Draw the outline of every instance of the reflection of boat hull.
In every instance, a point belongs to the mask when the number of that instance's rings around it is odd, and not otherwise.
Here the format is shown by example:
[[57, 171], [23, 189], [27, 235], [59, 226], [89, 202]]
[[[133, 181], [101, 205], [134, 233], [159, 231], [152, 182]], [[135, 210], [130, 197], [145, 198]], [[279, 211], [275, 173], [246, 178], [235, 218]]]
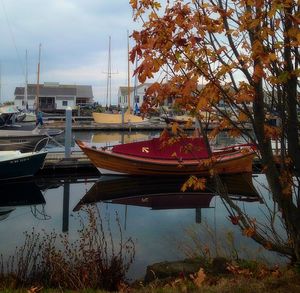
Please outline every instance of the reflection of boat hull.
[[35, 182], [29, 180], [23, 181], [19, 181], [1, 182], [0, 185], [1, 194], [0, 199], [0, 206], [2, 207], [7, 206], [5, 207], [23, 206], [27, 205], [44, 204], [45, 200], [39, 188]]
[[43, 165], [47, 152], [41, 152], [21, 153], [17, 151], [4, 151], [0, 153], [0, 180], [3, 180], [24, 177], [33, 176]]
[[[187, 159], [179, 160], [175, 158], [167, 159], [142, 157], [113, 152], [111, 150], [103, 148], [99, 149], [93, 148], [78, 140], [76, 142], [83, 151], [102, 174], [137, 175], [199, 175], [206, 176], [210, 175], [210, 168], [204, 162], [202, 159]], [[222, 174], [231, 174], [252, 171], [252, 163], [254, 155], [253, 151], [246, 152], [239, 150], [227, 150], [217, 152], [213, 154], [213, 168], [215, 173]], [[141, 148], [146, 149], [142, 144], [146, 145], [147, 142], [141, 142]], [[151, 152], [150, 147], [147, 147], [147, 152]]]
[[[150, 206], [157, 209], [168, 208], [184, 208], [201, 207], [210, 202], [212, 196], [216, 195], [216, 189], [215, 184], [212, 180], [208, 180], [204, 191], [184, 192], [180, 191], [183, 184], [187, 178], [181, 177], [176, 178], [168, 176], [166, 177], [124, 177], [102, 176], [92, 187], [80, 201], [74, 210], [79, 210], [82, 205], [95, 203], [101, 201], [110, 201], [114, 203], [130, 204], [144, 206]], [[247, 200], [258, 200], [259, 197], [252, 183], [252, 173], [244, 173], [237, 175], [227, 175], [221, 176], [221, 180], [229, 195], [233, 198]]]
[[[118, 114], [118, 113], [115, 114], [111, 113], [102, 113], [92, 112], [93, 118], [96, 123], [107, 124], [112, 124], [116, 123], [117, 124], [121, 124], [122, 122], [122, 114]], [[145, 121], [142, 117], [126, 113], [124, 115], [124, 123], [138, 123], [145, 122]]]
[[19, 181], [17, 182], [2, 182], [0, 185], [1, 194], [0, 199], [0, 221], [6, 219], [12, 211], [13, 211], [19, 206], [24, 206], [45, 204], [45, 200], [40, 190], [37, 185], [33, 182], [29, 181]]
[[102, 133], [97, 133], [92, 135], [91, 142], [94, 143], [100, 143], [115, 142], [119, 142], [126, 143], [141, 140], [148, 139], [149, 135], [142, 133], [138, 132], [134, 133], [128, 133], [110, 132], [112, 133], [100, 132]]
[[112, 200], [109, 202], [116, 204], [128, 205], [145, 207], [149, 207], [154, 210], [171, 209], [185, 209], [204, 208], [208, 208], [212, 199], [214, 195], [210, 193], [192, 192], [194, 193], [186, 193], [180, 192], [182, 193], [169, 193], [154, 195], [140, 196], [121, 198]]

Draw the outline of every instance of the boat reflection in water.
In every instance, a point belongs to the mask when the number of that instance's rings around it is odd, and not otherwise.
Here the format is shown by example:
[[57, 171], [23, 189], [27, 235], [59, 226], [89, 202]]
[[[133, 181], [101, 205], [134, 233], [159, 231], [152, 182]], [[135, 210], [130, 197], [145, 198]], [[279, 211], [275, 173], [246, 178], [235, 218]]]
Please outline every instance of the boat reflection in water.
[[[208, 180], [206, 184], [206, 189], [202, 191], [180, 191], [183, 184], [187, 178], [161, 177], [132, 177], [102, 176], [91, 188], [79, 202], [75, 207], [73, 211], [79, 211], [83, 206], [100, 202], [106, 202], [114, 204], [130, 205], [148, 207], [154, 210], [171, 209], [196, 209], [196, 221], [201, 223], [201, 208], [209, 208], [212, 198], [217, 195], [215, 184], [212, 180]], [[244, 201], [259, 201], [260, 198], [252, 183], [252, 173], [244, 173], [237, 175], [225, 175], [221, 177], [222, 182], [228, 193], [232, 199]]]
[[149, 132], [132, 131], [128, 132], [117, 132], [113, 131], [115, 132], [104, 132], [94, 133], [91, 138], [91, 143], [96, 144], [107, 144], [107, 143], [112, 144], [123, 143], [121, 144], [132, 142], [144, 140], [149, 139], [149, 138], [154, 136], [155, 135]]
[[[0, 221], [6, 219], [17, 207], [26, 206], [30, 206], [31, 211], [34, 215], [41, 214], [42, 207], [46, 203], [43, 195], [40, 189], [35, 182], [31, 181], [10, 181], [8, 182], [1, 182], [0, 187], [1, 192], [0, 201]], [[38, 207], [41, 207], [39, 211]]]

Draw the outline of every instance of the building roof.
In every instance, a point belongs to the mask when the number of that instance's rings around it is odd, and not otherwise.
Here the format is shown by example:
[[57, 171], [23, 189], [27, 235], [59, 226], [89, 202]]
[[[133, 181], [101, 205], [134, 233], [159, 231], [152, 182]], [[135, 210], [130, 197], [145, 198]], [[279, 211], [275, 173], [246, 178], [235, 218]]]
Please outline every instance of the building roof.
[[[93, 97], [92, 86], [88, 85], [64, 85], [56, 83], [45, 83], [39, 85], [39, 95], [42, 96], [75, 96], [78, 98], [83, 97], [93, 99]], [[34, 95], [35, 97], [37, 90], [37, 85], [35, 84], [28, 84], [28, 95]], [[24, 87], [16, 87], [15, 90], [14, 95], [17, 96], [24, 95]]]
[[93, 94], [92, 87], [88, 85], [78, 85], [76, 86], [77, 92], [77, 96], [78, 98], [83, 97], [88, 97], [93, 98]]
[[[120, 86], [119, 88], [119, 92], [121, 96], [127, 96], [128, 94], [128, 87], [126, 86]], [[134, 88], [132, 87], [130, 87], [130, 92], [132, 92]]]
[[153, 83], [142, 83], [144, 84], [139, 84], [137, 87], [137, 89], [146, 87], [150, 87]]

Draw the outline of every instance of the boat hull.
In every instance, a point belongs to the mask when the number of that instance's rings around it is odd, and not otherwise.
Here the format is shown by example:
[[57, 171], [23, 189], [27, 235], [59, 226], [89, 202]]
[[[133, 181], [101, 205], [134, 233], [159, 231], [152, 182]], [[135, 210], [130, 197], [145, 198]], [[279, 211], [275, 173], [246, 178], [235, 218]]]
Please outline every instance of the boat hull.
[[0, 180], [4, 180], [17, 178], [33, 176], [42, 167], [47, 154], [46, 152], [40, 152], [36, 153], [28, 153], [17, 156], [12, 157], [6, 160], [0, 160]]
[[[96, 123], [105, 124], [121, 124], [122, 122], [122, 114], [105, 113], [101, 113], [93, 112], [92, 114], [93, 118]], [[145, 121], [142, 117], [126, 113], [124, 115], [124, 123], [138, 123], [145, 122]]]
[[42, 135], [36, 135], [38, 136], [10, 137], [0, 137], [0, 151], [17, 150], [24, 152], [35, 151], [39, 151], [45, 147], [47, 145], [48, 141], [48, 137], [46, 137]]
[[129, 175], [178, 175], [199, 175], [206, 176], [210, 175], [212, 168], [214, 173], [223, 174], [232, 174], [252, 171], [252, 162], [255, 155], [253, 151], [246, 152], [238, 151], [216, 154], [213, 158], [214, 163], [209, 169], [204, 162], [205, 161], [194, 159], [189, 159], [180, 161], [175, 159], [174, 160], [160, 159], [153, 159], [137, 157], [114, 153], [108, 150], [91, 148], [80, 141], [76, 141], [79, 146], [88, 157], [94, 165], [102, 174]]
[[50, 132], [46, 130], [41, 129], [40, 131], [32, 130], [34, 131], [24, 130], [0, 130], [0, 151], [18, 150], [22, 152], [26, 152], [39, 151], [44, 148], [47, 144], [50, 138], [54, 136], [58, 135], [63, 131]]

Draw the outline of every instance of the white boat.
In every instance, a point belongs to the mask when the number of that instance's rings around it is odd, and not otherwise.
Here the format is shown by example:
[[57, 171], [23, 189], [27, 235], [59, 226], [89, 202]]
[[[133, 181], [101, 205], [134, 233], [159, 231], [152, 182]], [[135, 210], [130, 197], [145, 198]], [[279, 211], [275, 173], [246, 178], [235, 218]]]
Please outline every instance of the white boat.
[[63, 130], [51, 129], [36, 128], [33, 130], [16, 130], [0, 129], [0, 151], [11, 151], [18, 150], [24, 152], [34, 151], [38, 151], [45, 147], [51, 138], [60, 134], [64, 131]]
[[27, 177], [35, 175], [38, 171], [43, 166], [45, 158], [46, 158], [47, 152], [34, 152], [22, 153], [19, 151], [0, 151], [0, 180], [4, 180], [18, 178]]

